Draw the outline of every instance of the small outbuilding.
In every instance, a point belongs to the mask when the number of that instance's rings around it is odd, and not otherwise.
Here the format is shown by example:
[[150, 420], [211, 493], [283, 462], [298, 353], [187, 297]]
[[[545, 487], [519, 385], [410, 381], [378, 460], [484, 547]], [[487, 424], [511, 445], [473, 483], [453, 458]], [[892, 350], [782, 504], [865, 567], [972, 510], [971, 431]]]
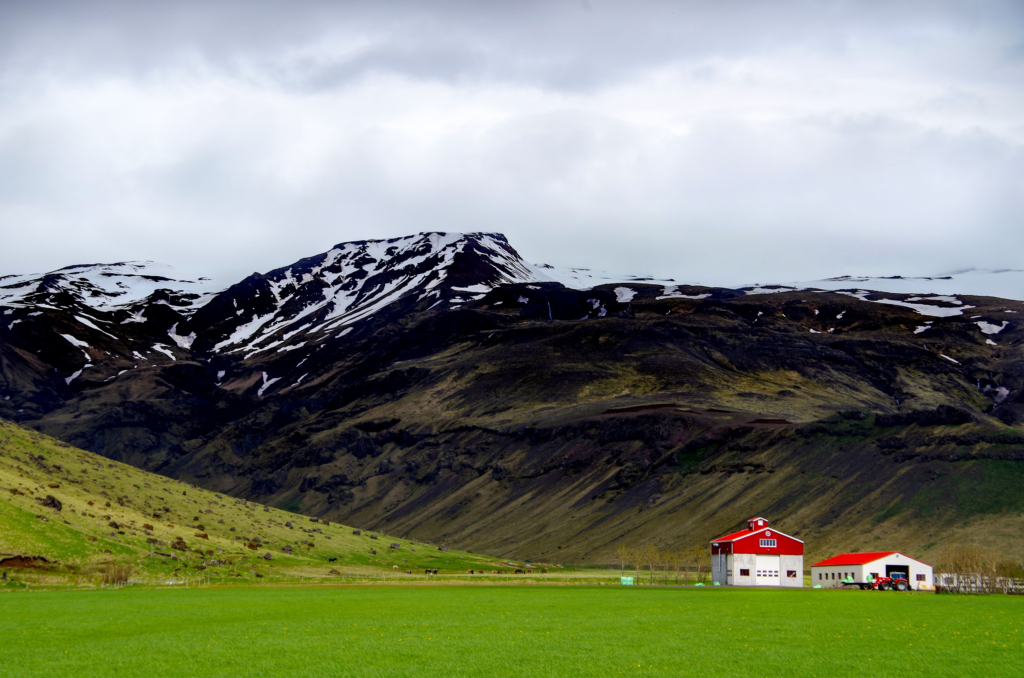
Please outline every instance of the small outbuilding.
[[842, 587], [844, 578], [860, 583], [869, 581], [869, 576], [874, 579], [881, 577], [905, 577], [913, 590], [929, 590], [934, 587], [933, 568], [928, 564], [898, 552], [869, 552], [841, 554], [816, 563], [811, 568], [811, 585], [826, 588], [835, 588]]
[[717, 538], [711, 542], [712, 571], [712, 581], [718, 585], [803, 587], [803, 566], [804, 542], [769, 527], [769, 521], [760, 516], [747, 520], [747, 529]]

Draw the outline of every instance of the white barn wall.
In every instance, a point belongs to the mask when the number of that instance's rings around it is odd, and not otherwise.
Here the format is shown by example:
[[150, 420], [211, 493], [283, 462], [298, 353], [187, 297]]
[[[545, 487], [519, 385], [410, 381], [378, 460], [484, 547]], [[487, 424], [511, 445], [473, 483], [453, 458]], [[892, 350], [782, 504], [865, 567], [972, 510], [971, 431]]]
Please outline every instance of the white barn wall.
[[[804, 574], [803, 563], [803, 556], [787, 555], [780, 556], [781, 562], [781, 576], [780, 585], [783, 587], [803, 587], [803, 578]], [[796, 571], [796, 576], [792, 578], [788, 577], [788, 571]]]
[[[811, 585], [826, 588], [838, 588], [842, 586], [841, 578], [847, 574], [852, 573], [856, 582], [865, 582], [869, 573], [876, 573], [880, 576], [886, 576], [886, 565], [901, 565], [908, 566], [909, 572], [909, 583], [914, 590], [923, 588], [929, 589], [934, 586], [934, 576], [932, 567], [905, 555], [897, 553], [879, 559], [863, 565], [811, 566]], [[922, 575], [924, 580], [918, 580], [918, 575]], [[831, 579], [834, 574], [836, 579]]]
[[[730, 554], [732, 577], [730, 583], [734, 585], [743, 586], [754, 586], [756, 577], [756, 556], [753, 554]], [[748, 569], [750, 574], [746, 577], [740, 576], [740, 569]]]

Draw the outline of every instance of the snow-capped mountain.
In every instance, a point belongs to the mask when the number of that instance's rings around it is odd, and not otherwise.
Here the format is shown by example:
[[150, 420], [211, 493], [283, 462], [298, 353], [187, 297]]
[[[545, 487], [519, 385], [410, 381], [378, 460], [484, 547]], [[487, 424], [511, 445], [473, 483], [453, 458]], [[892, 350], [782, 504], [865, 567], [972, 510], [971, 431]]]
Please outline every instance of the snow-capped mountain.
[[182, 325], [179, 333], [198, 336], [197, 347], [217, 353], [236, 353], [247, 357], [280, 347], [296, 337], [315, 339], [344, 335], [355, 324], [395, 305], [422, 310], [457, 307], [480, 298], [499, 285], [532, 282], [541, 280], [501, 235], [480, 233], [462, 234], [428, 233], [400, 238], [342, 243], [324, 253], [262, 275], [256, 273], [212, 298]]
[[130, 310], [141, 304], [162, 303], [172, 304], [186, 312], [203, 305], [217, 290], [209, 279], [186, 280], [178, 276], [170, 266], [150, 261], [69, 266], [46, 274], [14, 275], [0, 277], [0, 306], [15, 308], [35, 307], [68, 309], [72, 308], [91, 309], [109, 312]]
[[898, 294], [955, 296], [959, 295], [992, 297], [1017, 300], [1024, 300], [1024, 270], [1006, 269], [994, 270], [973, 268], [935, 276], [853, 276], [847, 275], [817, 280], [768, 285], [739, 285], [735, 287], [748, 293], [761, 293], [783, 291], [842, 291], [855, 291], [860, 290]]
[[207, 356], [246, 360], [269, 354], [282, 354], [347, 336], [359, 323], [379, 319], [384, 311], [389, 320], [405, 313], [456, 309], [503, 285], [551, 282], [525, 262], [501, 234], [424, 233], [400, 238], [341, 243], [327, 252], [263, 274], [255, 273], [224, 290], [208, 279], [186, 280], [164, 265], [147, 262], [71, 266], [47, 274], [0, 277], [0, 320], [9, 345], [23, 347], [54, 365], [66, 385], [97, 372], [94, 366], [129, 360], [135, 367], [143, 361]]
[[[628, 311], [634, 300], [698, 300], [801, 290], [814, 293], [830, 290], [865, 301], [908, 308], [927, 317], [959, 316], [976, 306], [950, 295], [922, 298], [907, 295], [944, 290], [959, 279], [994, 281], [1006, 277], [995, 274], [924, 279], [837, 279], [797, 285], [755, 286], [731, 290], [680, 285], [676, 281], [528, 264], [500, 233], [431, 233], [389, 239], [341, 243], [328, 251], [263, 274], [253, 274], [226, 289], [206, 278], [185, 279], [168, 266], [146, 262], [70, 266], [47, 274], [0, 277], [0, 345], [33, 381], [52, 379], [55, 393], [87, 383], [106, 383], [146, 363], [187, 359], [205, 361], [216, 376], [216, 384], [262, 395], [282, 389], [286, 375], [294, 375], [298, 386], [311, 366], [328, 364], [336, 351], [318, 351], [330, 344], [337, 349], [415, 314], [436, 314], [471, 306], [551, 320], [580, 321]], [[885, 289], [896, 285], [895, 294], [871, 294], [861, 287]]]

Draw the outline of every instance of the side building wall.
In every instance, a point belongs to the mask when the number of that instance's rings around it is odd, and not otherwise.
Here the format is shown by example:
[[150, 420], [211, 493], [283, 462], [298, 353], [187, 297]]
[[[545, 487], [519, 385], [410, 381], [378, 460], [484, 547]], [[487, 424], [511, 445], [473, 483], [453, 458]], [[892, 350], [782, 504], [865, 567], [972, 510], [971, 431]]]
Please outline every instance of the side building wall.
[[712, 554], [712, 583], [720, 585], [728, 585], [732, 583], [729, 579], [729, 571], [731, 567], [731, 560], [732, 556], [729, 554], [722, 553], [720, 554]]
[[803, 555], [782, 555], [780, 558], [780, 585], [783, 587], [803, 587], [803, 579], [804, 575], [803, 562]]
[[[732, 572], [731, 583], [737, 586], [755, 586], [756, 562], [756, 554], [733, 554], [731, 557], [732, 562], [731, 567]], [[746, 577], [741, 574], [744, 570], [748, 573]]]

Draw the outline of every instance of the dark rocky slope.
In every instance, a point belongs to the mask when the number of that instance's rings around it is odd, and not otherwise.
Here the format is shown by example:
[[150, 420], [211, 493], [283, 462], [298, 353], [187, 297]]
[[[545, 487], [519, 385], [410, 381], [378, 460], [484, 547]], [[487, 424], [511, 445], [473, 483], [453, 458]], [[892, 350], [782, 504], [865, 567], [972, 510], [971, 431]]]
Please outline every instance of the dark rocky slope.
[[[1019, 552], [1024, 546], [1024, 432], [1014, 427], [1024, 409], [1021, 303], [989, 298], [905, 301], [907, 296], [806, 292], [748, 295], [733, 290], [629, 284], [577, 291], [543, 280], [493, 237], [464, 243], [460, 252], [410, 245], [400, 268], [386, 252], [351, 266], [330, 253], [246, 281], [208, 298], [165, 290], [128, 307], [99, 308], [71, 299], [10, 306], [16, 325], [0, 327], [0, 399], [0, 413], [85, 449], [216, 490], [337, 520], [494, 554], [559, 561], [609, 562], [619, 541], [702, 542], [758, 513], [807, 541], [812, 555], [842, 548], [897, 547], [925, 557], [949, 539], [1004, 540]], [[353, 291], [362, 296], [355, 310], [322, 302]], [[244, 336], [239, 328], [263, 318], [258, 330]], [[917, 304], [933, 315], [882, 300]], [[87, 357], [91, 366], [67, 382]], [[85, 312], [94, 329], [76, 320]]]

